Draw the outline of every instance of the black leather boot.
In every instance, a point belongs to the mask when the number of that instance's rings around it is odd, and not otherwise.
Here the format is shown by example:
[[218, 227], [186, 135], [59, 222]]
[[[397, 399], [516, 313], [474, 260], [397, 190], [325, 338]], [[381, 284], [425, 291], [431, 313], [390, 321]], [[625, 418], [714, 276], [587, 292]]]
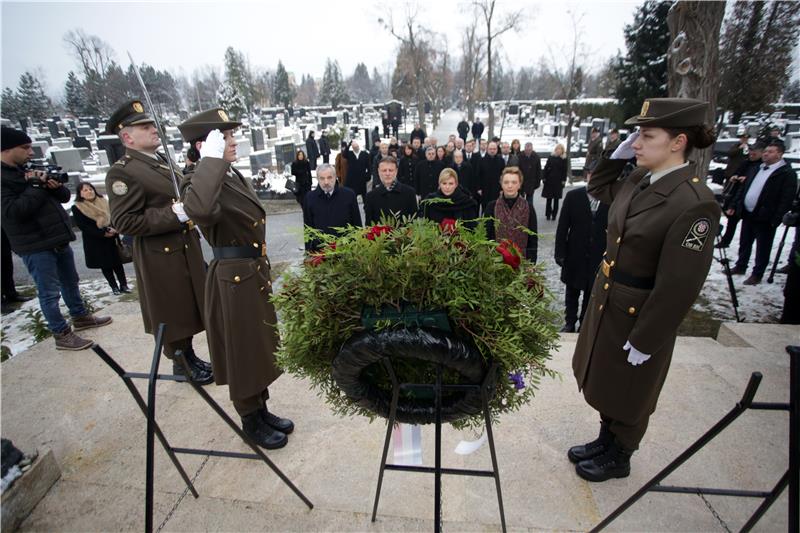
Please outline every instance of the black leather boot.
[[579, 462], [576, 466], [576, 473], [582, 478], [594, 482], [600, 482], [615, 478], [624, 478], [629, 476], [630, 472], [630, 458], [633, 452], [625, 449], [616, 439], [609, 444], [607, 451], [603, 454], [588, 460]]
[[194, 366], [205, 371], [213, 374], [213, 370], [211, 364], [199, 358], [195, 353], [192, 347], [189, 347], [184, 353], [186, 358], [190, 365]]
[[[187, 361], [191, 374], [191, 380], [201, 385], [206, 385], [212, 383], [214, 380], [213, 373], [202, 369], [192, 363], [191, 359], [187, 357]], [[173, 374], [180, 376], [185, 376], [186, 374], [183, 366], [180, 361], [181, 350], [176, 350], [173, 361]]]
[[243, 431], [254, 443], [263, 448], [268, 449], [276, 449], [284, 447], [288, 441], [288, 437], [282, 432], [276, 430], [264, 422], [261, 410], [256, 411], [241, 417]]
[[604, 453], [614, 438], [606, 423], [601, 421], [601, 426], [599, 436], [594, 440], [588, 443], [571, 447], [568, 451], [568, 457], [571, 462], [576, 463], [586, 460], [591, 459]]
[[258, 411], [261, 413], [262, 421], [274, 429], [288, 435], [294, 430], [294, 424], [290, 419], [278, 417], [277, 415], [270, 413], [266, 406]]

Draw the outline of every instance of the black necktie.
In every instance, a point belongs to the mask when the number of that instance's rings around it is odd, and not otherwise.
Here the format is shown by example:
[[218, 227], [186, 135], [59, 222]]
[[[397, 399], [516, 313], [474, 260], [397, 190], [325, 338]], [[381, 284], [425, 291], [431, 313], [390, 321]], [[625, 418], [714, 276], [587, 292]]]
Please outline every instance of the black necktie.
[[765, 171], [769, 169], [769, 165], [764, 165], [763, 170], [765, 170]]

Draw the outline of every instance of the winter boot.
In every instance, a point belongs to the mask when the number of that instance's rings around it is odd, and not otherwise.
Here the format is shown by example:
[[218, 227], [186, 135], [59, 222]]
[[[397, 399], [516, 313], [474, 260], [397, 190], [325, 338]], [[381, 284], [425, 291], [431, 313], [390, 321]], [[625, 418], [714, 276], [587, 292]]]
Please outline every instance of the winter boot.
[[288, 437], [283, 433], [273, 428], [263, 421], [261, 409], [241, 417], [243, 432], [256, 444], [266, 449], [276, 449], [284, 447], [288, 441]]
[[67, 350], [76, 351], [85, 349], [91, 347], [94, 343], [93, 341], [79, 337], [69, 328], [60, 333], [54, 333], [53, 336], [54, 337], [57, 350]]
[[568, 457], [571, 462], [576, 463], [593, 458], [600, 455], [605, 452], [609, 444], [615, 439], [606, 423], [601, 421], [601, 426], [599, 436], [595, 440], [583, 445], [573, 446], [568, 451]]
[[274, 414], [270, 413], [266, 406], [258, 411], [261, 413], [262, 421], [274, 429], [280, 432], [288, 435], [294, 430], [294, 424], [290, 419], [278, 417]]
[[600, 482], [615, 478], [623, 478], [629, 476], [630, 472], [630, 461], [633, 451], [627, 450], [615, 439], [608, 446], [607, 450], [602, 454], [591, 459], [579, 462], [576, 466], [576, 473], [584, 479], [594, 482]]
[[[186, 357], [187, 362], [190, 372], [190, 377], [192, 381], [200, 385], [206, 385], [211, 383], [214, 381], [213, 372], [204, 370], [193, 364], [190, 358]], [[173, 375], [184, 376], [186, 375], [185, 369], [180, 361], [181, 350], [176, 350], [173, 360]]]
[[86, 329], [97, 327], [101, 327], [109, 324], [113, 321], [111, 317], [96, 317], [90, 313], [79, 317], [73, 317], [72, 322], [74, 331], [80, 331]]

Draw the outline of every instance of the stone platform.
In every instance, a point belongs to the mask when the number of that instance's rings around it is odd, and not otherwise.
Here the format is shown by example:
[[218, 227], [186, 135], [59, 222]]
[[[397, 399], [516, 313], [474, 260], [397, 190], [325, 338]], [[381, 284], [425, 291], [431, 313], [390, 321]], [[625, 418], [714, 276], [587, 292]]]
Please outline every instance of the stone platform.
[[[723, 416], [740, 398], [752, 371], [765, 375], [756, 400], [788, 402], [788, 359], [783, 346], [800, 343], [800, 326], [724, 324], [717, 340], [706, 338], [680, 338], [661, 400], [640, 451], [633, 456], [631, 477], [593, 485], [578, 478], [566, 457], [567, 447], [594, 438], [598, 427], [596, 413], [585, 404], [572, 379], [570, 362], [577, 335], [565, 334], [551, 365], [562, 374], [561, 380], [544, 380], [535, 400], [519, 412], [501, 417], [495, 433], [509, 531], [589, 530]], [[194, 500], [157, 442], [154, 525], [161, 531], [431, 531], [433, 522], [433, 476], [387, 471], [376, 524], [369, 522], [385, 428], [383, 421], [336, 418], [305, 382], [284, 374], [271, 388], [270, 409], [294, 420], [297, 427], [287, 447], [267, 454], [316, 505], [312, 512], [261, 462], [201, 456], [179, 456], [201, 495]], [[122, 382], [92, 351], [57, 352], [50, 339], [2, 364], [2, 433], [22, 450], [52, 448], [63, 475], [20, 527], [24, 531], [141, 531], [144, 526], [145, 421]], [[750, 411], [664, 483], [769, 490], [784, 472], [788, 463], [788, 413]], [[761, 500], [651, 493], [611, 524], [614, 531], [738, 531]], [[249, 451], [187, 384], [161, 382], [157, 404], [158, 421], [173, 446], [240, 451]], [[498, 531], [500, 527], [494, 484], [490, 478], [443, 477], [443, 515], [447, 531]], [[148, 371], [153, 340], [142, 332], [138, 303], [119, 303], [102, 310], [115, 318], [111, 326], [86, 332], [129, 371]], [[488, 446], [467, 457], [452, 452], [458, 442], [475, 436], [444, 427], [443, 465], [458, 468], [490, 469]], [[757, 526], [758, 532], [787, 530], [787, 496], [785, 492]], [[433, 427], [423, 427], [423, 461], [433, 464]], [[235, 418], [225, 387], [210, 386], [205, 389]], [[197, 353], [208, 358], [203, 335], [195, 339]]]

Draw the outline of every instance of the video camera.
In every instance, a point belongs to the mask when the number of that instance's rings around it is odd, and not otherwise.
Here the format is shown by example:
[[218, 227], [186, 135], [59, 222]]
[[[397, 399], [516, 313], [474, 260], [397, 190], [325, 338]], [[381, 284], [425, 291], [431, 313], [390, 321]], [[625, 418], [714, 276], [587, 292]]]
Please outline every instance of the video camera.
[[791, 208], [788, 212], [784, 214], [782, 222], [785, 225], [789, 227], [796, 227], [800, 225], [800, 198], [795, 198]]
[[62, 167], [46, 163], [44, 160], [40, 161], [29, 161], [25, 166], [26, 175], [29, 172], [39, 171], [44, 173], [44, 178], [35, 179], [29, 178], [29, 181], [33, 187], [43, 187], [47, 180], [51, 179], [63, 184], [67, 184], [69, 181], [69, 176], [67, 172], [62, 172]]

